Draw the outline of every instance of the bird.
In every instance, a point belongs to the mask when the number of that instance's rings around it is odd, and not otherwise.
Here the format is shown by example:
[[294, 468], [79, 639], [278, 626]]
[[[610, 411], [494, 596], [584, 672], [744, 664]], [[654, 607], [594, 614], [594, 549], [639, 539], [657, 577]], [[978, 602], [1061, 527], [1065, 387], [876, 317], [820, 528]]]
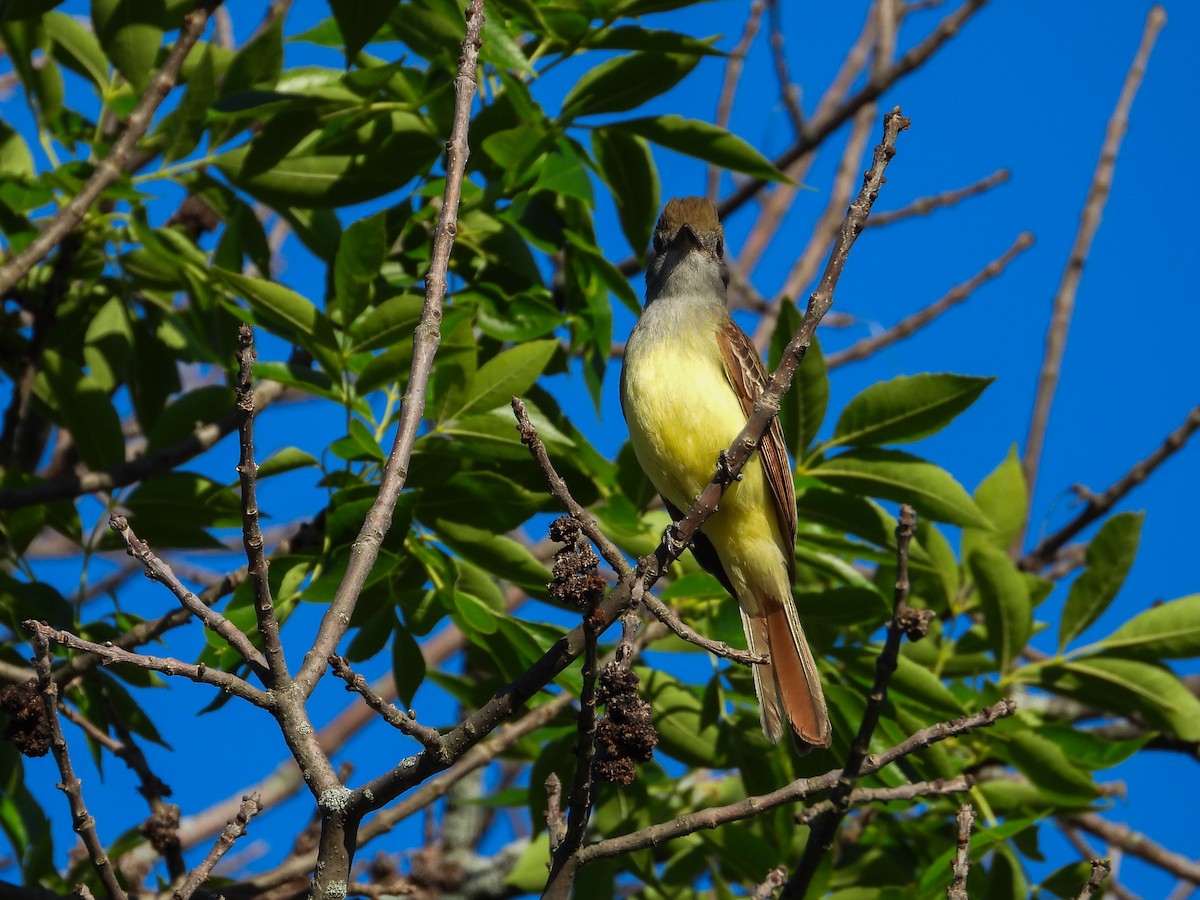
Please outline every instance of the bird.
[[[624, 349], [620, 401], [636, 458], [676, 522], [711, 481], [723, 454], [744, 427], [767, 383], [765, 367], [753, 343], [727, 310], [728, 269], [724, 259], [724, 232], [715, 205], [703, 197], [669, 199], [656, 225], [646, 279], [646, 303]], [[693, 540], [692, 551], [700, 565], [717, 577], [739, 604], [748, 648], [768, 660], [752, 667], [763, 733], [774, 744], [789, 730], [800, 752], [829, 746], [832, 732], [815, 660], [804, 634], [793, 597], [797, 516], [793, 482], [781, 425], [773, 418], [755, 451]]]

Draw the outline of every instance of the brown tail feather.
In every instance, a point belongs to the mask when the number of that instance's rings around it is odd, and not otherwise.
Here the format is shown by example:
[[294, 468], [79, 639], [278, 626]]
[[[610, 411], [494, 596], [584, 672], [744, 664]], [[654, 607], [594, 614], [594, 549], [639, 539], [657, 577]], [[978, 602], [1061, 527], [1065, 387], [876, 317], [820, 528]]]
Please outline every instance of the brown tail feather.
[[762, 614], [751, 616], [743, 612], [743, 623], [749, 647], [754, 652], [769, 656], [770, 662], [753, 667], [756, 692], [759, 700], [764, 734], [773, 742], [778, 742], [784, 730], [784, 721], [789, 723], [797, 748], [803, 753], [817, 747], [827, 747], [831, 740], [831, 728], [814, 659], [805, 638], [793, 605], [770, 598], [761, 598], [757, 606]]

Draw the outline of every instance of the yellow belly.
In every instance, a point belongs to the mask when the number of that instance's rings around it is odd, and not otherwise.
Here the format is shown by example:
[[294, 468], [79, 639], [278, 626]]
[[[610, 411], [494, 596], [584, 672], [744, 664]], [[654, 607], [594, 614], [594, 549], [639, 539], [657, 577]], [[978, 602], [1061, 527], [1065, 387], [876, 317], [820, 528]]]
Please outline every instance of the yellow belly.
[[[747, 421], [740, 403], [726, 377], [714, 334], [700, 334], [664, 347], [643, 346], [632, 360], [627, 354], [623, 384], [623, 403], [635, 454], [654, 487], [675, 506], [685, 513], [713, 477], [720, 452], [727, 450]], [[702, 527], [717, 551], [726, 572], [744, 604], [755, 583], [778, 585], [780, 576], [787, 584], [787, 568], [772, 496], [767, 487], [757, 453], [744, 466], [742, 480], [730, 486], [716, 511]]]

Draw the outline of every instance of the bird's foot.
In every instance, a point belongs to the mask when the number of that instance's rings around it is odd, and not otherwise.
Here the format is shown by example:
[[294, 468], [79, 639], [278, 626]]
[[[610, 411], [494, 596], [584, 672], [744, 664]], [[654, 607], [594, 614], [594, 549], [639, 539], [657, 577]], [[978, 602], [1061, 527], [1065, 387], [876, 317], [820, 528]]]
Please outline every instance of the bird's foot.
[[718, 483], [728, 485], [736, 481], [742, 481], [743, 475], [740, 471], [734, 476], [731, 465], [729, 461], [727, 452], [723, 450], [719, 454], [716, 466], [716, 479]]

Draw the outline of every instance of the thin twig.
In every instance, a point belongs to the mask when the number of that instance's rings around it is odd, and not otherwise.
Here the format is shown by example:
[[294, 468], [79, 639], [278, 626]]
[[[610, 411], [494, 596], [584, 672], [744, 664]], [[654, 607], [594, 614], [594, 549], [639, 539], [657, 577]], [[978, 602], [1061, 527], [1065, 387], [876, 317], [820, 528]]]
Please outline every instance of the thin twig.
[[204, 31], [212, 11], [221, 0], [201, 0], [194, 9], [185, 16], [175, 43], [161, 67], [148, 82], [141, 99], [125, 121], [125, 128], [105, 158], [99, 162], [85, 184], [69, 202], [57, 211], [42, 232], [23, 250], [0, 269], [0, 296], [6, 295], [36, 264], [42, 260], [74, 229], [101, 194], [121, 176], [139, 140], [146, 132], [158, 108], [174, 86], [185, 59]]
[[1098, 894], [1102, 884], [1111, 872], [1111, 863], [1106, 859], [1093, 859], [1089, 861], [1092, 869], [1091, 874], [1078, 896], [1078, 900], [1088, 900]]
[[[822, 775], [798, 780], [767, 794], [749, 797], [730, 805], [689, 812], [669, 821], [650, 826], [628, 834], [606, 839], [584, 847], [574, 856], [579, 866], [598, 860], [658, 845], [678, 837], [759, 815], [768, 810], [798, 801], [834, 787], [842, 776], [841, 769], [834, 769]], [[869, 756], [865, 762], [861, 774], [869, 775], [914, 752], [951, 737], [960, 736], [1010, 716], [1017, 710], [1012, 700], [1004, 700], [973, 714], [934, 725], [916, 732], [906, 740], [880, 753]]]
[[591, 609], [585, 613], [583, 624], [585, 641], [579, 711], [577, 717], [575, 749], [576, 767], [570, 795], [566, 827], [551, 858], [548, 885], [553, 884], [559, 872], [573, 853], [582, 845], [594, 798], [597, 716], [597, 652], [598, 636]]
[[241, 491], [242, 531], [244, 549], [247, 560], [247, 569], [254, 595], [254, 607], [259, 635], [262, 641], [269, 670], [268, 681], [272, 687], [281, 688], [290, 682], [290, 677], [280, 638], [280, 631], [268, 579], [268, 565], [264, 553], [264, 540], [260, 529], [257, 499], [257, 480], [258, 466], [255, 460], [254, 431], [256, 413], [254, 393], [252, 387], [254, 362], [257, 355], [252, 327], [243, 322], [239, 328], [238, 372], [236, 386], [236, 408], [242, 417], [239, 426], [239, 462], [237, 468]]
[[1178, 878], [1200, 885], [1200, 863], [1168, 849], [1144, 835], [1125, 826], [1110, 822], [1095, 814], [1089, 813], [1066, 817], [1063, 821], [1099, 837], [1106, 842], [1168, 872]]
[[769, 661], [765, 656], [733, 647], [723, 642], [708, 638], [700, 634], [689, 626], [667, 605], [649, 592], [644, 592], [641, 598], [642, 605], [675, 634], [683, 640], [694, 644], [719, 657], [747, 666], [760, 665]]
[[38, 684], [51, 734], [50, 746], [62, 779], [59, 787], [67, 796], [72, 816], [74, 829], [84, 844], [93, 867], [111, 900], [127, 900], [127, 895], [119, 882], [115, 871], [96, 832], [95, 821], [88, 811], [82, 793], [82, 785], [73, 768], [58, 713], [59, 689], [52, 677], [50, 652], [48, 640], [41, 630], [31, 628], [31, 643], [34, 649]]
[[756, 886], [751, 896], [755, 900], [770, 900], [784, 883], [787, 877], [787, 871], [785, 867], [779, 866], [770, 871], [762, 882]]
[[97, 644], [79, 637], [66, 631], [55, 629], [44, 623], [27, 619], [22, 625], [30, 632], [54, 643], [96, 655], [104, 663], [126, 663], [141, 668], [171, 676], [181, 676], [196, 682], [211, 685], [260, 707], [269, 708], [271, 702], [265, 693], [236, 676], [201, 664], [191, 664], [167, 657], [157, 657], [138, 654], [119, 648], [112, 642]]
[[440, 733], [436, 728], [419, 724], [410, 712], [403, 711], [374, 691], [365, 678], [351, 669], [349, 663], [344, 657], [335, 654], [330, 657], [331, 669], [335, 676], [345, 681], [348, 690], [359, 694], [371, 709], [377, 713], [390, 725], [402, 733], [412, 737], [433, 753], [440, 754], [445, 752]]
[[[894, 787], [874, 788], [855, 788], [849, 796], [850, 804], [855, 805], [913, 799], [921, 797], [941, 796], [969, 790], [974, 782], [972, 777], [964, 775], [953, 778], [914, 782]], [[829, 799], [806, 807], [796, 814], [794, 819], [797, 824], [809, 825], [818, 817], [835, 808]]]
[[[632, 576], [633, 570], [621, 552], [611, 541], [592, 517], [571, 495], [569, 487], [553, 465], [522, 400], [513, 397], [512, 406], [522, 442], [526, 444], [547, 479], [551, 493], [578, 524], [620, 578], [624, 579]], [[762, 664], [766, 657], [731, 647], [725, 643], [704, 637], [689, 627], [660, 600], [645, 591], [641, 598], [642, 604], [664, 624], [684, 640], [694, 643], [714, 654], [743, 664]]]
[[179, 580], [170, 566], [154, 554], [147, 543], [139, 538], [125, 516], [114, 514], [109, 517], [109, 527], [126, 542], [129, 555], [141, 563], [147, 577], [167, 587], [183, 607], [219, 636], [243, 658], [260, 677], [267, 675], [267, 663], [261, 652], [252, 644], [247, 636], [229, 620], [206, 604], [194, 593], [187, 589]]
[[[0, 509], [18, 508], [112, 490], [144, 480], [157, 473], [171, 470], [205, 452], [238, 427], [241, 415], [238, 410], [232, 409], [217, 420], [203, 425], [177, 443], [102, 470], [85, 472], [26, 486], [0, 489]], [[260, 411], [284, 394], [285, 387], [278, 382], [263, 381], [255, 391], [255, 406]]]
[[955, 856], [952, 863], [952, 880], [947, 890], [947, 900], [969, 900], [966, 884], [970, 867], [970, 842], [975, 813], [973, 806], [968, 803], [961, 806], [957, 814], [958, 832]]
[[982, 285], [1000, 275], [1012, 260], [1033, 245], [1033, 235], [1024, 231], [1002, 255], [988, 264], [968, 280], [952, 288], [940, 299], [902, 320], [882, 333], [860, 340], [846, 349], [826, 355], [826, 367], [830, 369], [869, 358], [879, 351], [908, 337], [929, 324], [950, 309], [966, 300]]
[[897, 545], [893, 616], [888, 626], [884, 645], [876, 661], [876, 675], [857, 734], [851, 746], [846, 763], [830, 798], [831, 809], [813, 823], [802, 857], [782, 893], [782, 897], [804, 897], [823, 855], [830, 850], [837, 829], [849, 808], [850, 796], [868, 758], [871, 738], [882, 714], [889, 682], [896, 668], [902, 638], [906, 635], [913, 641], [925, 635], [932, 614], [931, 610], [913, 610], [908, 607], [909, 585], [909, 547], [915, 530], [916, 518], [914, 509], [906, 504], [901, 506], [899, 520], [895, 530]]
[[869, 139], [876, 112], [876, 104], [868, 104], [855, 116], [851, 130], [835, 173], [829, 200], [814, 226], [806, 245], [789, 272], [782, 287], [761, 315], [753, 335], [755, 344], [760, 351], [769, 345], [784, 303], [794, 302], [811, 282], [819, 266], [839, 232], [845, 209], [852, 196], [857, 176], [861, 169], [861, 159]]
[[240, 837], [246, 833], [248, 822], [262, 809], [257, 795], [251, 795], [244, 798], [237, 814], [226, 826], [201, 864], [189, 873], [183, 884], [173, 893], [174, 900], [188, 900], [209, 876], [214, 867]]
[[[865, 105], [875, 101], [896, 82], [922, 65], [939, 49], [960, 30], [962, 26], [986, 4], [987, 0], [968, 0], [953, 12], [946, 16], [929, 35], [878, 74], [872, 76], [864, 86], [825, 115], [814, 114], [805, 124], [803, 131], [794, 145], [774, 160], [776, 167], [784, 169], [813, 150]], [[736, 190], [719, 205], [719, 214], [724, 219], [759, 193], [767, 184], [766, 179], [750, 178], [740, 184]]]
[[547, 777], [544, 784], [547, 801], [545, 813], [545, 819], [547, 826], [549, 843], [552, 856], [557, 855], [566, 835], [567, 827], [561, 804], [562, 796], [562, 784], [556, 772], [551, 772]]
[[779, 83], [781, 99], [795, 133], [800, 134], [804, 126], [804, 118], [799, 99], [799, 88], [791, 78], [785, 50], [785, 43], [782, 31], [782, 19], [779, 0], [769, 0], [769, 10], [770, 42], [776, 75]]
[[[1157, 4], [1149, 12], [1135, 58], [1127, 74], [1116, 106], [1106, 128], [1106, 135], [1081, 216], [1078, 230], [1053, 301], [1053, 309], [1022, 461], [1028, 496], [1033, 498], [1044, 441], [1060, 373], [1070, 323], [1085, 261], [1098, 228], [1111, 188], [1116, 161], [1122, 140], [1128, 128], [1129, 114], [1158, 35], [1166, 21], [1166, 12]], [[1020, 552], [1028, 525], [1027, 517], [1013, 543], [1014, 555]]]
[[[1077, 829], [1065, 823], [1060, 821], [1059, 826], [1063, 834], [1084, 860], [1090, 861], [1101, 857], [1095, 849], [1090, 846]], [[1108, 877], [1106, 890], [1111, 893], [1119, 900], [1141, 900], [1138, 897], [1118, 882], [1114, 874], [1110, 872]]]
[[[726, 67], [721, 92], [718, 100], [714, 122], [718, 127], [728, 128], [736, 91], [744, 66], [745, 59], [751, 47], [759, 29], [764, 8], [764, 0], [753, 0], [741, 37], [727, 59]], [[715, 202], [719, 193], [721, 174], [721, 169], [715, 165], [709, 165], [707, 177], [707, 196]]]
[[1123, 476], [1100, 494], [1089, 494], [1083, 510], [1065, 526], [1040, 541], [1036, 547], [1020, 559], [1019, 566], [1026, 571], [1036, 571], [1054, 562], [1059, 550], [1088, 526], [1101, 518], [1122, 498], [1141, 483], [1171, 456], [1185, 446], [1190, 437], [1200, 428], [1200, 405], [1190, 410], [1183, 423], [1169, 435], [1151, 455], [1132, 466]]
[[309, 696], [324, 672], [328, 659], [348, 629], [354, 609], [391, 522], [393, 511], [408, 477], [408, 467], [425, 407], [426, 390], [434, 357], [439, 346], [448, 264], [457, 229], [457, 215], [468, 154], [468, 131], [471, 109], [477, 88], [476, 75], [484, 19], [483, 0], [472, 0], [466, 11], [466, 31], [455, 84], [456, 97], [451, 134], [447, 144], [445, 188], [435, 230], [422, 314], [413, 336], [413, 355], [396, 436], [384, 470], [379, 492], [353, 545], [344, 577], [322, 620], [315, 639], [295, 680], [302, 697]]
[[976, 196], [1008, 181], [1012, 175], [1008, 169], [1000, 169], [985, 178], [964, 187], [918, 198], [902, 208], [876, 213], [869, 221], [867, 227], [877, 228], [889, 225], [910, 218], [929, 215], [936, 210], [956, 205], [966, 199]]

